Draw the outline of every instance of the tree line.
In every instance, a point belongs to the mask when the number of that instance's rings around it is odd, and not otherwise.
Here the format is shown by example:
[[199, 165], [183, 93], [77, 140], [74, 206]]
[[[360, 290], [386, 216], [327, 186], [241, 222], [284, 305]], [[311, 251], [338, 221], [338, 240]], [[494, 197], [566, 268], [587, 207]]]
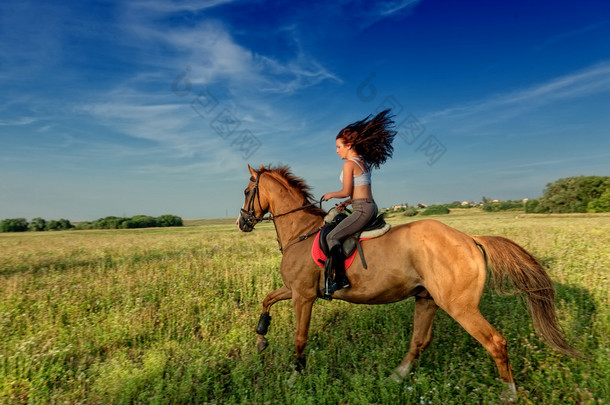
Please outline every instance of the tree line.
[[[537, 199], [529, 199], [525, 203], [521, 200], [493, 202], [484, 197], [481, 207], [486, 212], [496, 212], [510, 210], [523, 210], [527, 213], [588, 213], [610, 212], [610, 176], [579, 176], [560, 179], [552, 183], [548, 183], [543, 191], [543, 196]], [[120, 217], [110, 216], [90, 222], [83, 222], [73, 225], [68, 219], [53, 220], [47, 221], [39, 217], [29, 222], [23, 218], [3, 219], [0, 223], [0, 232], [49, 231], [75, 229], [123, 229], [183, 226], [182, 217], [167, 214], [157, 217], [138, 215], [131, 217]], [[448, 214], [451, 208], [460, 207], [459, 203], [431, 206], [420, 212], [416, 207], [409, 207], [406, 203], [400, 211], [406, 216]]]
[[610, 177], [606, 176], [580, 176], [560, 179], [552, 183], [548, 183], [545, 188], [542, 197], [538, 199], [528, 200], [525, 206], [526, 213], [588, 213], [610, 212]]
[[482, 197], [482, 203], [478, 204], [473, 203], [464, 205], [458, 202], [430, 206], [423, 209], [417, 209], [423, 207], [410, 207], [406, 203], [399, 209], [391, 212], [402, 212], [404, 216], [427, 215], [435, 215], [448, 214], [452, 208], [467, 208], [478, 207], [487, 212], [514, 211], [524, 211], [528, 213], [591, 213], [610, 212], [610, 176], [579, 176], [560, 179], [552, 183], [548, 183], [543, 191], [543, 196], [537, 199], [493, 201], [486, 197]]
[[88, 229], [128, 229], [158, 227], [168, 227], [183, 226], [183, 221], [181, 217], [173, 215], [167, 214], [156, 217], [142, 215], [138, 215], [131, 217], [120, 217], [110, 216], [93, 221], [87, 222], [80, 222], [75, 225], [66, 219], [54, 220], [46, 221], [45, 219], [38, 217], [29, 222], [24, 218], [19, 218], [5, 219], [0, 222], [0, 232], [48, 231], [55, 231], [73, 229], [79, 230]]

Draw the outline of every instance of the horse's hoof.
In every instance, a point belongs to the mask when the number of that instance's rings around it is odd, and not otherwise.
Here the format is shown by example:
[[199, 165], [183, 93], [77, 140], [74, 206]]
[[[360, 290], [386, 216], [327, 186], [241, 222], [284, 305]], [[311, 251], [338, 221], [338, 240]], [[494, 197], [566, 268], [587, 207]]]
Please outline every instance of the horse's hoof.
[[258, 352], [259, 353], [260, 353], [266, 349], [268, 345], [268, 341], [267, 340], [263, 335], [258, 335], [257, 338], [256, 345]]
[[286, 381], [286, 385], [290, 388], [295, 388], [297, 380], [299, 374], [300, 373], [295, 370], [294, 370]]
[[393, 372], [388, 378], [389, 381], [396, 383], [401, 383], [403, 380], [403, 378], [399, 376], [396, 372]]
[[268, 346], [268, 342], [266, 341], [262, 341], [257, 343], [257, 349], [259, 354], [263, 352]]
[[305, 369], [306, 365], [306, 359], [305, 355], [300, 355], [302, 356], [297, 357], [294, 367], [296, 372], [301, 372]]
[[507, 383], [507, 385], [504, 390], [502, 394], [502, 398], [503, 402], [508, 403], [513, 403], [517, 402], [517, 391], [514, 383]]

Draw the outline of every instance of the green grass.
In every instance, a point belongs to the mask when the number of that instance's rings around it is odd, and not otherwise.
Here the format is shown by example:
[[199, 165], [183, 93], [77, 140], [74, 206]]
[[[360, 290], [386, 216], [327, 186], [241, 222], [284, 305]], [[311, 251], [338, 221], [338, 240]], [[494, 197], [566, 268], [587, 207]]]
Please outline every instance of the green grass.
[[[262, 355], [256, 354], [254, 331], [265, 295], [282, 284], [278, 269], [280, 260], [273, 224], [262, 224], [251, 234], [238, 233], [232, 220], [204, 222], [181, 228], [8, 234], [0, 234], [0, 404], [90, 403], [331, 404], [405, 403], [424, 404], [497, 403], [503, 387], [491, 358], [482, 347], [441, 310], [435, 320], [433, 341], [412, 374], [400, 385], [386, 379], [407, 352], [411, 334], [414, 304], [412, 300], [384, 306], [359, 306], [336, 301], [316, 303], [309, 336], [307, 369], [296, 378], [292, 376], [294, 316], [290, 302], [277, 303], [272, 309], [272, 321], [268, 336], [271, 345]], [[609, 299], [610, 215], [534, 216], [502, 213], [484, 214], [473, 212], [445, 215], [440, 220], [467, 233], [503, 235], [526, 247], [544, 262], [556, 286], [558, 315], [569, 341], [588, 357], [583, 361], [558, 355], [537, 338], [523, 302], [515, 297], [485, 293], [481, 307], [483, 314], [508, 340], [512, 366], [519, 391], [519, 404], [610, 403]], [[396, 216], [388, 220], [394, 224], [418, 219]]]

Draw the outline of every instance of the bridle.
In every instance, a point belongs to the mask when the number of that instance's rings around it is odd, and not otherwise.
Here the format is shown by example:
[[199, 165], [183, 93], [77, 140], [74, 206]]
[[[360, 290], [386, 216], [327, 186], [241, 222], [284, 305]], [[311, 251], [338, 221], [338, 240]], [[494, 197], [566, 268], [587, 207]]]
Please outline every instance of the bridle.
[[264, 217], [257, 217], [255, 211], [254, 207], [255, 199], [259, 200], [258, 201], [259, 205], [262, 211], [262, 206], [260, 200], [260, 192], [259, 194], [258, 189], [260, 178], [260, 174], [258, 174], [253, 188], [251, 192], [250, 199], [247, 206], [247, 210], [243, 208], [240, 209], [240, 214], [244, 221], [249, 227], [254, 228], [255, 224], [261, 221], [268, 219]]
[[[275, 219], [292, 213], [318, 205], [322, 208], [322, 198], [317, 202], [309, 203], [286, 212], [274, 215], [270, 212], [266, 217], [264, 213], [261, 217], [256, 217], [255, 206], [255, 200], [257, 201], [262, 212], [262, 205], [260, 201], [259, 183], [260, 181], [261, 173], [258, 173], [253, 187], [251, 191], [249, 200], [247, 205], [247, 209], [241, 208], [240, 210], [240, 214], [246, 225], [253, 229], [256, 223], [263, 221], [273, 221], [275, 226]], [[316, 230], [308, 234], [300, 236], [299, 239], [283, 248], [280, 242], [280, 250], [282, 251], [292, 244], [306, 239], [310, 236], [316, 233], [319, 229]]]

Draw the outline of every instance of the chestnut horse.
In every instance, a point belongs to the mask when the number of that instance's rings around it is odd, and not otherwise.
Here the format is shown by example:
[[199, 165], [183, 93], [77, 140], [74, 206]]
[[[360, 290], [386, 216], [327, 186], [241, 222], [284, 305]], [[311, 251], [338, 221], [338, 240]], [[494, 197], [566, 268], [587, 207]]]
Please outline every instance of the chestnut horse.
[[[467, 235], [436, 220], [422, 220], [392, 227], [386, 235], [361, 242], [368, 268], [364, 269], [360, 260], [356, 260], [346, 272], [352, 287], [336, 291], [332, 298], [360, 304], [385, 304], [415, 297], [414, 329], [409, 351], [390, 377], [399, 381], [407, 375], [418, 357], [430, 344], [433, 319], [440, 306], [486, 349], [494, 361], [511, 397], [516, 393], [506, 345], [506, 339], [487, 322], [479, 311], [479, 305], [486, 279], [488, 261], [490, 266], [493, 287], [501, 290], [508, 280], [526, 295], [535, 328], [551, 347], [565, 354], [573, 356], [578, 354], [565, 340], [558, 324], [554, 307], [554, 289], [550, 278], [534, 257], [517, 244], [503, 237]], [[273, 219], [283, 257], [280, 270], [284, 285], [266, 296], [263, 302], [263, 310], [257, 329], [257, 345], [259, 352], [269, 345], [265, 337], [270, 322], [269, 309], [275, 302], [291, 299], [296, 317], [296, 368], [299, 372], [305, 365], [305, 351], [313, 304], [322, 294], [324, 283], [324, 271], [311, 258], [313, 235], [323, 223], [324, 212], [313, 203], [309, 189], [302, 179], [295, 177], [287, 167], [253, 169], [248, 165], [251, 177], [245, 192], [245, 201], [237, 222], [240, 231], [249, 232], [263, 219]], [[268, 212], [270, 217], [262, 218]]]

